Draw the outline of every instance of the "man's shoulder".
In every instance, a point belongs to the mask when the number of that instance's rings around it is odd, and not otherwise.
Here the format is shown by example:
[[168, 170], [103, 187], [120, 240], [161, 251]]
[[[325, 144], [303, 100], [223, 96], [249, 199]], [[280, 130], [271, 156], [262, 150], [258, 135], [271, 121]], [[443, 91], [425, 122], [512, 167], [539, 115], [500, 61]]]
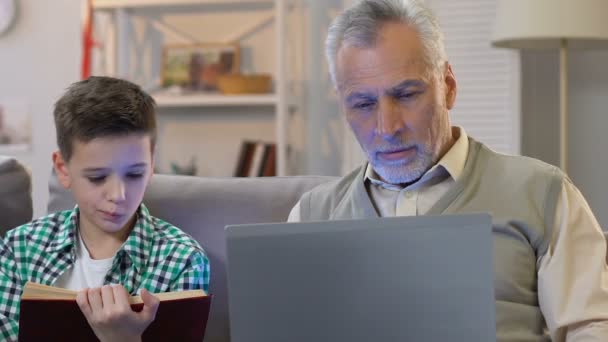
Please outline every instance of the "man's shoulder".
[[299, 202], [299, 206], [300, 220], [307, 221], [312, 219], [317, 220], [327, 219], [332, 216], [333, 210], [346, 200], [352, 192], [357, 181], [363, 182], [363, 174], [367, 163], [341, 178], [324, 183], [317, 186], [302, 195]]
[[561, 170], [557, 167], [541, 160], [536, 158], [526, 156], [503, 153], [495, 151], [483, 143], [479, 143], [481, 147], [480, 150], [480, 154], [486, 157], [490, 161], [500, 163], [502, 167], [516, 171], [521, 171], [531, 173], [561, 173]]
[[560, 168], [535, 158], [526, 156], [508, 154], [497, 152], [493, 150], [485, 145], [480, 143], [481, 147], [479, 152], [481, 157], [486, 161], [481, 164], [484, 168], [484, 172], [495, 175], [500, 174], [503, 179], [516, 182], [537, 181], [545, 182], [550, 181], [561, 181], [567, 179], [566, 175]]
[[304, 194], [303, 197], [308, 196], [316, 198], [325, 197], [339, 199], [343, 197], [362, 172], [362, 168], [364, 171], [366, 164], [355, 169], [348, 174], [340, 178], [324, 183], [318, 185], [313, 188]]

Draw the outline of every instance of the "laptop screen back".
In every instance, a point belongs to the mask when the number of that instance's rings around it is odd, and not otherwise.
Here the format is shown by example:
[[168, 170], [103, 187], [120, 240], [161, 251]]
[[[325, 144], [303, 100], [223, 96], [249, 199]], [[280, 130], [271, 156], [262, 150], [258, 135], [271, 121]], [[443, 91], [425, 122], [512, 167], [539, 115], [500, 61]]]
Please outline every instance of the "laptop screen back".
[[232, 342], [313, 341], [495, 341], [495, 311], [491, 217], [486, 214], [466, 215], [402, 217], [344, 221], [227, 226], [228, 284], [231, 337]]

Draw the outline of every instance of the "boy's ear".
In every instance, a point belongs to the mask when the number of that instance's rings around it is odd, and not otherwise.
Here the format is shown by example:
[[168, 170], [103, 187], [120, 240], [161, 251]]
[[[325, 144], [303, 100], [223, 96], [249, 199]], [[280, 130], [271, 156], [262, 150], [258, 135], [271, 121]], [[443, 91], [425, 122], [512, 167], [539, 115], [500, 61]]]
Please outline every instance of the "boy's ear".
[[155, 154], [153, 150], [151, 157], [150, 174], [147, 181], [146, 187], [149, 186], [153, 175], [154, 175], [155, 161]]
[[68, 167], [67, 169], [67, 164], [59, 151], [55, 151], [52, 155], [53, 166], [56, 173], [59, 181], [64, 188], [69, 189], [71, 184], [71, 182]]

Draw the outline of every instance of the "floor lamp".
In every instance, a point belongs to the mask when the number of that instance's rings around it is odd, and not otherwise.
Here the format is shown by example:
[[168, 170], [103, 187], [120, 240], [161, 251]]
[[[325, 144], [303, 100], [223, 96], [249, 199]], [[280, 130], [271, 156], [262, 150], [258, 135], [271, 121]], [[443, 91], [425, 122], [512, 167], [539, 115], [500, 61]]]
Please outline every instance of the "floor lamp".
[[559, 145], [560, 165], [563, 171], [567, 173], [568, 151], [568, 50], [580, 48], [608, 48], [608, 0], [498, 0], [492, 45], [499, 47], [521, 49], [559, 49], [560, 63], [560, 107], [559, 125], [560, 129], [560, 141]]

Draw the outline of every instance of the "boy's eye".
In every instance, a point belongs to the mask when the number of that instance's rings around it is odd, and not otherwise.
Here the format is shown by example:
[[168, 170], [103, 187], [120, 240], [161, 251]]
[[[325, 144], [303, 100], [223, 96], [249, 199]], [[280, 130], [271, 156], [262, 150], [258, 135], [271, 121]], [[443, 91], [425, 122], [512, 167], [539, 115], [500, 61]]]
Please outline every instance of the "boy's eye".
[[129, 173], [125, 176], [128, 176], [126, 177], [132, 179], [136, 179], [140, 178], [144, 176], [144, 173], [142, 172], [140, 173]]
[[106, 176], [104, 175], [100, 176], [87, 176], [87, 179], [92, 183], [97, 184], [101, 183], [105, 180]]

